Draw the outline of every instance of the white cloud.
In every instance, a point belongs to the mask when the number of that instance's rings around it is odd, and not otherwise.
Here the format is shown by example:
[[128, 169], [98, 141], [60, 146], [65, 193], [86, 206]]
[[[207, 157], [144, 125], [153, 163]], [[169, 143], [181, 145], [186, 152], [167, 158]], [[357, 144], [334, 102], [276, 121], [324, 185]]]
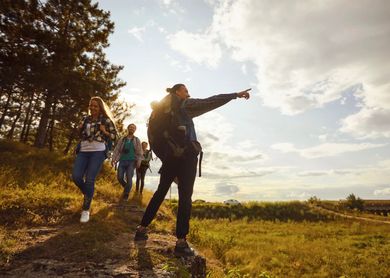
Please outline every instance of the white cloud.
[[192, 71], [192, 69], [190, 65], [186, 63], [184, 64], [178, 60], [174, 59], [174, 58], [167, 54], [166, 53], [165, 58], [171, 66], [176, 68], [180, 70], [180, 71], [185, 73], [188, 72]]
[[311, 193], [303, 192], [291, 192], [287, 194], [287, 198], [289, 199], [300, 200], [305, 200], [312, 196], [312, 194]]
[[146, 27], [134, 27], [130, 29], [129, 28], [128, 33], [134, 36], [138, 41], [143, 42], [143, 35], [146, 29]]
[[386, 90], [380, 89], [384, 84], [390, 84], [386, 75], [390, 68], [389, 58], [387, 49], [390, 42], [390, 28], [388, 12], [390, 5], [389, 1], [378, 1], [375, 6], [369, 1], [360, 1], [358, 6], [346, 1], [328, 1], [323, 3], [294, 1], [285, 2], [246, 0], [241, 1], [223, 1], [216, 7], [212, 28], [226, 45], [234, 50], [234, 57], [241, 61], [253, 61], [258, 67], [258, 88], [265, 105], [278, 108], [286, 114], [295, 114], [314, 107], [320, 107], [329, 102], [342, 97], [342, 91], [360, 82], [371, 89], [364, 94], [366, 103], [373, 102], [377, 105], [383, 105], [367, 94], [375, 94], [388, 101]]
[[215, 194], [220, 195], [227, 196], [231, 196], [238, 192], [239, 192], [239, 187], [236, 185], [232, 184], [229, 182], [221, 182], [223, 183], [216, 184], [214, 190], [215, 190]]
[[162, 3], [167, 6], [171, 5], [173, 1], [171, 0], [162, 0]]
[[378, 189], [374, 191], [374, 195], [379, 196], [390, 196], [390, 187], [382, 189]]
[[247, 73], [247, 68], [245, 64], [241, 66], [241, 70], [244, 75], [248, 74]]
[[345, 153], [352, 152], [356, 152], [386, 146], [387, 144], [358, 143], [324, 143], [313, 147], [297, 149], [293, 144], [289, 143], [279, 143], [277, 144], [272, 144], [271, 148], [278, 150], [284, 153], [296, 153], [303, 157], [310, 159], [316, 158], [336, 156]]
[[[369, 108], [365, 107], [355, 114], [349, 116], [342, 120], [342, 126], [340, 131], [353, 134], [359, 137], [368, 138], [372, 138], [385, 137], [390, 138], [390, 109], [376, 108]], [[388, 94], [390, 95], [390, 89]]]
[[[367, 132], [375, 136], [389, 136], [390, 129], [387, 125], [380, 130], [370, 129], [364, 123], [350, 123], [355, 119], [366, 117], [367, 112], [382, 109], [384, 115], [390, 114], [390, 80], [387, 75], [390, 70], [390, 58], [388, 48], [390, 44], [390, 2], [385, 0], [377, 0], [374, 5], [370, 0], [361, 0], [355, 5], [349, 1], [331, 0], [324, 2], [237, 0], [223, 0], [219, 1], [207, 1], [214, 9], [213, 23], [202, 33], [192, 33], [181, 31], [173, 36], [179, 44], [172, 47], [194, 61], [215, 66], [221, 56], [219, 44], [227, 47], [232, 52], [232, 57], [238, 61], [254, 63], [257, 69], [257, 88], [264, 105], [280, 109], [282, 113], [292, 115], [323, 106], [335, 100], [344, 101], [344, 93], [352, 90], [361, 102], [362, 112], [345, 120], [344, 130], [356, 134]], [[381, 115], [370, 113], [370, 121], [376, 123], [382, 121]], [[207, 62], [211, 56], [211, 61]]]
[[196, 34], [190, 33], [183, 30], [167, 37], [167, 39], [172, 49], [176, 50], [185, 56], [190, 60], [197, 63], [206, 65], [213, 68], [217, 66], [218, 62], [222, 56], [222, 52], [220, 47], [213, 37], [208, 34]]

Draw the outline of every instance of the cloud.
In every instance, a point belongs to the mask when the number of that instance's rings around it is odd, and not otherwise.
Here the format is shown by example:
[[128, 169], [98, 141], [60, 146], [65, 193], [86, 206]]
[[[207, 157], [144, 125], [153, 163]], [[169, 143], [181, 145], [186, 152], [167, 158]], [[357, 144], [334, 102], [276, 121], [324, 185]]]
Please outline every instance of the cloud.
[[167, 39], [172, 49], [173, 49], [185, 56], [191, 61], [195, 62], [199, 64], [204, 64], [214, 69], [217, 66], [218, 62], [222, 55], [221, 49], [218, 43], [217, 44], [211, 35], [207, 34], [197, 34], [191, 33], [181, 30], [174, 34], [167, 37]]
[[355, 152], [386, 146], [387, 144], [358, 143], [324, 143], [313, 147], [305, 148], [300, 149], [295, 147], [292, 143], [278, 143], [272, 145], [271, 148], [278, 150], [284, 153], [296, 153], [303, 157], [310, 159], [316, 158], [336, 156], [344, 153]]
[[134, 27], [130, 29], [129, 28], [128, 33], [134, 36], [138, 41], [143, 42], [143, 35], [146, 29], [146, 27]]
[[167, 6], [171, 5], [173, 1], [171, 0], [162, 0], [162, 3]]
[[235, 167], [230, 168], [230, 167], [218, 165], [217, 167], [209, 167], [205, 165], [203, 171], [202, 169], [203, 174], [202, 175], [208, 179], [224, 179], [228, 178], [231, 179], [254, 178], [259, 178], [264, 176], [269, 175], [277, 171], [277, 170], [273, 169], [255, 170], [246, 170], [241, 168]]
[[184, 64], [178, 60], [175, 59], [170, 56], [171, 55], [166, 54], [164, 58], [166, 59], [171, 66], [176, 68], [180, 70], [181, 72], [186, 73], [192, 71], [192, 69], [189, 64], [186, 63]]
[[318, 176], [324, 176], [329, 175], [329, 171], [305, 171], [300, 173], [297, 175], [303, 177]]
[[[369, 108], [365, 107], [357, 113], [349, 116], [342, 120], [340, 131], [352, 134], [359, 137], [366, 138], [376, 138], [385, 137], [390, 138], [390, 109], [376, 108]], [[390, 96], [390, 88], [388, 93]]]
[[374, 191], [374, 195], [377, 196], [390, 196], [390, 187], [387, 188], [379, 189], [378, 189]]
[[220, 184], [216, 184], [214, 190], [217, 195], [229, 196], [233, 195], [238, 192], [239, 192], [239, 187], [233, 184], [229, 183], [218, 183]]
[[301, 177], [318, 177], [325, 176], [344, 175], [351, 175], [349, 174], [355, 175], [359, 175], [361, 169], [344, 169], [342, 170], [332, 170], [312, 171], [305, 171], [298, 173], [298, 176]]
[[286, 197], [287, 197], [287, 199], [301, 200], [305, 200], [312, 196], [312, 194], [305, 192], [292, 192], [288, 193]]
[[[367, 131], [370, 136], [382, 136], [389, 137], [390, 129], [388, 125], [381, 126], [383, 115], [390, 115], [390, 80], [387, 75], [390, 70], [390, 58], [388, 50], [390, 43], [390, 2], [385, 0], [377, 0], [374, 5], [370, 0], [361, 0], [358, 5], [353, 5], [348, 1], [331, 0], [322, 2], [238, 0], [206, 1], [214, 10], [212, 22], [203, 32], [191, 33], [183, 30], [173, 35], [172, 48], [180, 52], [193, 61], [215, 67], [222, 56], [221, 52], [222, 46], [237, 61], [245, 63], [253, 63], [256, 69], [257, 87], [258, 94], [264, 105], [279, 109], [283, 114], [294, 115], [311, 109], [324, 107], [328, 103], [338, 100], [343, 103], [346, 92], [355, 94], [361, 104], [362, 111], [344, 120], [343, 130], [352, 134], [363, 134]], [[368, 120], [361, 123], [357, 120], [364, 117]], [[376, 123], [370, 129], [368, 122]]]
[[239, 61], [253, 61], [257, 66], [258, 89], [265, 105], [278, 108], [285, 114], [296, 114], [311, 108], [318, 107], [342, 97], [342, 92], [361, 82], [371, 92], [364, 92], [363, 98], [366, 103], [372, 102], [376, 105], [383, 106], [370, 96], [373, 92], [382, 98], [386, 98], [388, 90], [380, 89], [390, 82], [386, 75], [390, 68], [390, 63], [383, 62], [389, 59], [387, 48], [390, 42], [390, 27], [388, 13], [384, 11], [390, 9], [390, 2], [381, 0], [374, 6], [371, 1], [360, 1], [358, 5], [352, 5], [345, 1], [328, 1], [322, 4], [314, 3], [310, 4], [299, 1], [280, 2], [270, 1], [243, 0], [241, 1], [223, 1], [215, 7], [212, 29], [233, 52], [233, 57]]

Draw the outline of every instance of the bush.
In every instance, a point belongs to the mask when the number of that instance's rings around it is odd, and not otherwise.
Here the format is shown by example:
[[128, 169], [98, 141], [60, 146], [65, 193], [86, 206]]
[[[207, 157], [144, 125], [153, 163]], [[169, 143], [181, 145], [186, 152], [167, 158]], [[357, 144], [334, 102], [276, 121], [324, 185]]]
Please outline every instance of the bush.
[[364, 207], [364, 202], [361, 198], [357, 197], [353, 194], [351, 194], [346, 198], [346, 202], [345, 205], [350, 209], [356, 209], [360, 211], [362, 211]]

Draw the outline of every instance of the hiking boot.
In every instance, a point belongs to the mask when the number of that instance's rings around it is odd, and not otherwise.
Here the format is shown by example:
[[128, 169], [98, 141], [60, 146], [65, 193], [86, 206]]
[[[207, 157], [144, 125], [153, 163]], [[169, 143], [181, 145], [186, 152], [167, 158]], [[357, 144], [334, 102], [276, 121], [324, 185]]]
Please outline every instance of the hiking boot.
[[90, 216], [90, 212], [86, 210], [83, 210], [81, 214], [80, 221], [82, 223], [87, 223], [89, 220]]
[[148, 239], [147, 230], [145, 227], [142, 227], [138, 226], [135, 234], [134, 241], [144, 241]]
[[183, 241], [179, 242], [179, 240], [176, 244], [174, 251], [174, 255], [177, 257], [188, 257], [193, 256], [195, 255], [195, 251], [188, 245], [187, 241]]
[[123, 201], [127, 201], [129, 197], [129, 193], [127, 193], [123, 192], [121, 198]]

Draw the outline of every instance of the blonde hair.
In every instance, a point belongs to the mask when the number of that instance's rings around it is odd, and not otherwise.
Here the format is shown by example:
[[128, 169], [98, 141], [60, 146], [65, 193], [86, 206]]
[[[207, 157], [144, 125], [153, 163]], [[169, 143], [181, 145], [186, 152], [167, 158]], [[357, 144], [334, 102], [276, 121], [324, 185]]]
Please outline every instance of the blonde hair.
[[[93, 101], [95, 101], [97, 102], [100, 109], [100, 113], [107, 118], [109, 118], [113, 124], [116, 130], [116, 125], [114, 119], [114, 118], [108, 106], [103, 100], [103, 99], [97, 96], [93, 96], [95, 97], [91, 97], [89, 104], [90, 103]], [[90, 110], [89, 113], [90, 115]]]

